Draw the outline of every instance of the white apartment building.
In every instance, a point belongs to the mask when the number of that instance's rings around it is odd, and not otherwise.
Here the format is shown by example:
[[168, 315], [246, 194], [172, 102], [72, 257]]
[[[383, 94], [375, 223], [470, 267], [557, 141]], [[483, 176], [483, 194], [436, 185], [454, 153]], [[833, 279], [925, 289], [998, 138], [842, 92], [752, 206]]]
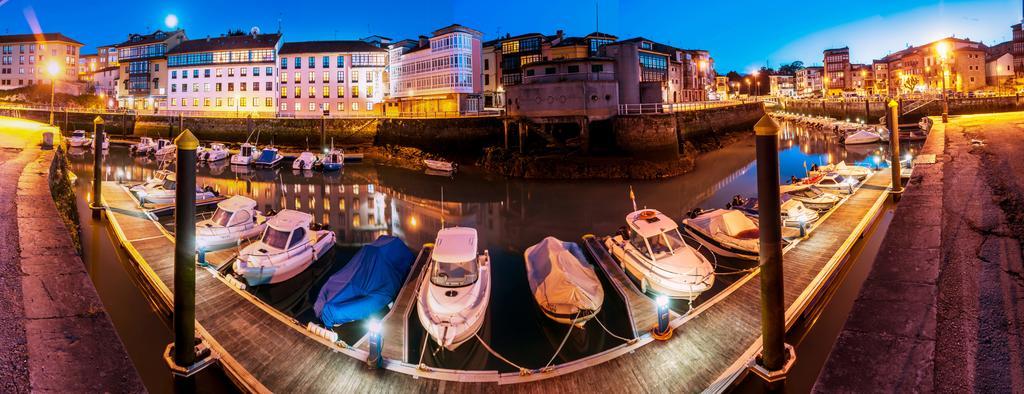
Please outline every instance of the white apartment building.
[[387, 63], [387, 50], [363, 41], [317, 41], [284, 43], [279, 52], [279, 115], [291, 117], [320, 117], [381, 116], [387, 87], [383, 79]]
[[823, 67], [815, 66], [797, 70], [794, 80], [795, 90], [795, 94], [799, 97], [812, 97], [816, 95], [820, 97], [823, 93]]
[[233, 35], [185, 41], [172, 50], [168, 52], [169, 86], [168, 96], [169, 104], [168, 110], [175, 113], [202, 115], [257, 116], [275, 116], [278, 106], [278, 93], [276, 64], [281, 34], [263, 34]]
[[769, 91], [771, 96], [782, 97], [792, 97], [796, 95], [795, 84], [795, 77], [792, 75], [769, 75]]
[[390, 99], [385, 112], [390, 116], [415, 115], [419, 114], [452, 115], [478, 112], [483, 109], [482, 88], [482, 32], [456, 24], [432, 32], [432, 37], [420, 36], [418, 41], [404, 40], [389, 46]]

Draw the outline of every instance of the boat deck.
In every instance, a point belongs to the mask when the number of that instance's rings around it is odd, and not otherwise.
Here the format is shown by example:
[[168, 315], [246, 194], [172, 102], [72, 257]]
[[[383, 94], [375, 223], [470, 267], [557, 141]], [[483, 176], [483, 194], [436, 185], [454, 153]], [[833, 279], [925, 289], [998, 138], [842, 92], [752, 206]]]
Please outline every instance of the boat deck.
[[[301, 325], [246, 293], [229, 286], [219, 275], [196, 272], [197, 327], [221, 358], [221, 363], [231, 377], [246, 389], [258, 391], [347, 392], [440, 391], [466, 393], [497, 390], [513, 392], [578, 391], [582, 385], [609, 390], [631, 390], [689, 392], [722, 390], [744, 370], [760, 347], [760, 284], [755, 270], [691, 312], [673, 319], [674, 337], [664, 342], [654, 342], [643, 327], [654, 323], [652, 310], [654, 305], [629, 292], [632, 283], [616, 274], [614, 262], [602, 256], [595, 239], [585, 241], [596, 262], [608, 273], [616, 287], [638, 310], [630, 314], [640, 339], [592, 356], [563, 364], [543, 372], [521, 373], [420, 370], [396, 357], [387, 359], [385, 372], [365, 367], [365, 351], [332, 343], [307, 331]], [[874, 173], [853, 195], [827, 215], [810, 235], [787, 251], [784, 258], [786, 321], [789, 326], [805, 311], [881, 207], [888, 193], [889, 173], [882, 171]], [[109, 220], [119, 238], [157, 294], [158, 307], [168, 311], [172, 306], [173, 272], [173, 238], [137, 206], [125, 190], [114, 183], [104, 183], [104, 196]], [[416, 286], [406, 286], [395, 305], [395, 312], [410, 313]], [[388, 327], [384, 332], [388, 354], [398, 348]], [[387, 324], [400, 324], [397, 314]], [[493, 383], [519, 383], [497, 386]]]

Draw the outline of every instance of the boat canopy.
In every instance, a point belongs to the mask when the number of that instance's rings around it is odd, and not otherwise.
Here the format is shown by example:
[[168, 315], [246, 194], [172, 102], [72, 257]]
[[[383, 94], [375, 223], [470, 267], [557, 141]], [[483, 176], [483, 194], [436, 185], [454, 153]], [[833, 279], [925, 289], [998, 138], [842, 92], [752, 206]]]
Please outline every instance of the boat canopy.
[[86, 133], [85, 132], [84, 130], [75, 130], [72, 132], [72, 136], [79, 137], [84, 137]]
[[643, 209], [627, 214], [626, 221], [629, 225], [636, 233], [645, 238], [661, 234], [679, 227], [672, 219], [658, 211], [653, 209]]
[[313, 218], [309, 213], [286, 209], [279, 212], [268, 220], [268, 226], [278, 230], [289, 232], [296, 228], [303, 227], [305, 228], [309, 226]]
[[366, 318], [382, 309], [393, 300], [403, 284], [414, 259], [414, 255], [399, 238], [391, 236], [381, 236], [371, 244], [363, 246], [341, 270], [331, 276], [321, 288], [314, 305], [314, 311], [327, 328]]
[[257, 162], [266, 163], [271, 163], [276, 159], [278, 152], [275, 148], [269, 148], [261, 151], [259, 158], [258, 157]]
[[432, 253], [432, 259], [437, 263], [432, 267], [431, 276], [431, 281], [438, 286], [447, 287], [462, 287], [475, 283], [478, 277], [477, 250], [477, 232], [474, 228], [460, 227], [453, 227], [440, 230]]
[[757, 233], [758, 229], [751, 219], [739, 211], [735, 210], [727, 210], [726, 212], [712, 220], [711, 226], [713, 230], [716, 226], [724, 233], [735, 238], [746, 238], [742, 235], [753, 233]]
[[255, 209], [257, 202], [247, 197], [238, 195], [229, 198], [218, 203], [217, 207], [226, 211], [233, 212], [248, 209]]

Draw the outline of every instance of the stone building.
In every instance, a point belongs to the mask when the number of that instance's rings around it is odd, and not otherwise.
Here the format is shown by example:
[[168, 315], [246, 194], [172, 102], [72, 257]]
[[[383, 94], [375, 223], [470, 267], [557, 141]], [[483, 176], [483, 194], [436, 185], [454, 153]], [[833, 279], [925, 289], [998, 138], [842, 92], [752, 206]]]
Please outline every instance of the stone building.
[[[874, 62], [876, 68], [881, 62], [886, 65], [888, 92], [891, 95], [905, 94], [914, 92], [925, 93], [941, 93], [944, 81], [948, 91], [957, 92], [971, 92], [986, 88], [986, 48], [982, 43], [950, 37], [919, 46], [912, 46], [884, 57]], [[939, 50], [944, 44], [950, 49], [946, 59], [941, 58]]]

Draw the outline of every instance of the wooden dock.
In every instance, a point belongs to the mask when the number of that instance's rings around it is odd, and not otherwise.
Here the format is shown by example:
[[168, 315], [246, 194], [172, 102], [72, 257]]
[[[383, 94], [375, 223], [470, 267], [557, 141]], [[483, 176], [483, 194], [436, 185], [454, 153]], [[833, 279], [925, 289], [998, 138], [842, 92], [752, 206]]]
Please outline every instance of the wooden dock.
[[[635, 332], [641, 336], [637, 340], [585, 358], [526, 375], [488, 371], [421, 370], [397, 357], [387, 359], [385, 372], [365, 367], [366, 351], [334, 344], [309, 332], [293, 320], [247, 293], [228, 286], [219, 275], [197, 273], [197, 328], [219, 355], [224, 369], [242, 388], [253, 391], [344, 392], [444, 391], [458, 393], [475, 393], [487, 390], [526, 392], [553, 391], [580, 391], [580, 383], [607, 390], [689, 392], [722, 390], [741, 373], [760, 348], [760, 286], [756, 270], [734, 283], [719, 296], [671, 322], [675, 336], [666, 342], [654, 342], [642, 327], [653, 324], [652, 303], [631, 293], [632, 283], [615, 274], [617, 266], [601, 255], [601, 249], [584, 240], [594, 257], [629, 304]], [[874, 173], [859, 190], [832, 211], [808, 237], [787, 251], [784, 258], [785, 299], [787, 325], [795, 321], [831, 276], [882, 205], [888, 193], [889, 179], [886, 171]], [[162, 310], [170, 310], [173, 285], [173, 239], [116, 184], [104, 183], [107, 216], [118, 237], [156, 293]], [[394, 309], [408, 316], [411, 310], [415, 285], [405, 287]], [[387, 324], [396, 324], [409, 319], [398, 319], [396, 314]], [[394, 343], [385, 330], [386, 343]]]
[[588, 234], [583, 237], [583, 242], [590, 256], [605, 273], [623, 301], [626, 307], [635, 338], [639, 338], [650, 331], [657, 324], [657, 308], [653, 300], [639, 290], [609, 253], [599, 238]]

